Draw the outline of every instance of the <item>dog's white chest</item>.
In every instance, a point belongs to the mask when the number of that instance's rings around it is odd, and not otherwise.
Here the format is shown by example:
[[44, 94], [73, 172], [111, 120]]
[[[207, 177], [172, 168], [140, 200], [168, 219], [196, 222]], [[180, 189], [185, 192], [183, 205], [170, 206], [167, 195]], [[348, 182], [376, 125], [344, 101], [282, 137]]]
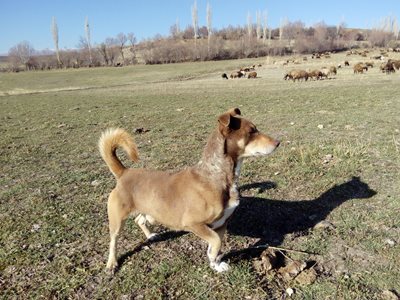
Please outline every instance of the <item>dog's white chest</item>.
[[227, 220], [233, 213], [239, 204], [239, 200], [238, 200], [233, 203], [230, 203], [225, 209], [222, 217], [216, 221], [211, 224], [210, 223], [210, 227], [213, 229], [216, 229], [224, 225]]

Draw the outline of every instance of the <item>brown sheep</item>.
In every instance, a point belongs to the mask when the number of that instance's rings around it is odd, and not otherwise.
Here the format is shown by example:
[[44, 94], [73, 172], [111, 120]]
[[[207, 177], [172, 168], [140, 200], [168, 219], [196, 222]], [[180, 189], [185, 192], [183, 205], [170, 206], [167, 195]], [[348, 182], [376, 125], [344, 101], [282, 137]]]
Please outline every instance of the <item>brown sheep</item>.
[[293, 79], [292, 78], [292, 77], [290, 73], [289, 71], [289, 73], [285, 73], [284, 77], [282, 78], [285, 80]]
[[369, 68], [362, 63], [357, 63], [357, 64], [353, 66], [354, 74], [360, 73], [362, 74], [365, 69], [367, 71], [368, 69]]
[[224, 73], [220, 76], [224, 79], [228, 79], [228, 77], [226, 73]]
[[258, 77], [257, 76], [257, 72], [253, 72], [255, 71], [249, 73], [247, 78], [249, 79], [254, 78]]
[[329, 69], [329, 73], [332, 74], [337, 75], [337, 68], [335, 66], [331, 66]]
[[312, 70], [312, 71], [308, 73], [309, 77], [310, 78], [316, 80], [320, 80], [323, 76], [322, 72], [319, 70]]
[[286, 74], [284, 78], [285, 80], [290, 79], [294, 80], [293, 81], [294, 83], [297, 79], [298, 81], [303, 80], [307, 81], [309, 76], [307, 72], [304, 70], [293, 70]]
[[391, 59], [387, 62], [391, 62], [393, 65], [395, 69], [399, 70], [400, 68], [400, 60], [393, 60]]
[[393, 62], [387, 62], [387, 63], [382, 66], [381, 65], [382, 72], [386, 72], [386, 74], [395, 73], [395, 70]]

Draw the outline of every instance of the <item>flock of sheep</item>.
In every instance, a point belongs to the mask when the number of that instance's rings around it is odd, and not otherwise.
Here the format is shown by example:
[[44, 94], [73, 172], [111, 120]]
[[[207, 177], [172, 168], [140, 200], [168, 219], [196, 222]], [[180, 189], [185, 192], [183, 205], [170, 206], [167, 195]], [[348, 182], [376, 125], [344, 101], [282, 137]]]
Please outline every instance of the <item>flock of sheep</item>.
[[[232, 72], [229, 77], [232, 79], [239, 78], [245, 78], [252, 79], [257, 78], [257, 72], [255, 71], [256, 65], [253, 65], [249, 67], [244, 67], [240, 68], [240, 70]], [[225, 73], [224, 73], [220, 76], [224, 79], [228, 79], [228, 75]], [[257, 67], [261, 67], [263, 65], [259, 64], [258, 63]]]
[[[395, 70], [399, 70], [400, 68], [400, 60], [396, 60], [390, 59], [388, 61], [381, 64], [380, 66], [380, 70], [384, 73], [388, 74], [393, 73], [395, 73]], [[354, 74], [361, 73], [361, 75], [364, 71], [368, 71], [368, 68], [372, 68], [374, 67], [374, 63], [372, 62], [368, 62], [364, 63], [360, 62], [356, 64], [353, 66]]]
[[302, 80], [308, 81], [306, 80], [310, 79], [317, 80], [326, 79], [330, 77], [332, 75], [336, 75], [337, 73], [337, 69], [334, 65], [329, 67], [325, 67], [321, 69], [310, 70], [310, 71], [303, 70], [297, 69], [299, 70], [292, 70], [285, 74], [283, 79], [286, 80], [293, 80], [293, 82], [297, 80], [299, 81]]
[[[299, 81], [316, 80], [329, 79], [336, 75], [338, 69], [342, 68], [342, 64], [338, 64], [327, 67], [323, 67], [319, 69], [308, 70], [300, 69], [294, 69], [284, 74], [283, 79], [286, 80]], [[371, 59], [381, 60], [380, 69], [383, 73], [389, 74], [395, 73], [395, 71], [400, 69], [400, 60], [388, 59], [382, 53], [378, 56], [372, 56]], [[256, 65], [253, 65], [249, 67], [243, 67], [236, 71], [234, 71], [228, 76], [225, 72], [221, 75], [223, 79], [227, 79], [246, 78], [250, 79], [257, 78]], [[370, 68], [374, 67], [374, 61], [370, 61], [368, 62], [361, 62], [355, 63], [352, 67], [354, 74], [362, 74]], [[330, 59], [330, 53], [326, 54], [318, 55], [313, 54], [312, 59], [324, 57]], [[282, 66], [287, 66], [291, 61], [295, 64], [300, 64], [300, 60], [285, 60]], [[365, 51], [360, 53], [356, 52], [347, 53], [347, 56], [357, 54], [365, 57], [367, 52]], [[350, 67], [350, 63], [346, 60], [344, 63], [344, 67]], [[303, 61], [307, 61], [307, 57], [303, 57]], [[262, 65], [258, 63], [257, 67], [261, 67]]]

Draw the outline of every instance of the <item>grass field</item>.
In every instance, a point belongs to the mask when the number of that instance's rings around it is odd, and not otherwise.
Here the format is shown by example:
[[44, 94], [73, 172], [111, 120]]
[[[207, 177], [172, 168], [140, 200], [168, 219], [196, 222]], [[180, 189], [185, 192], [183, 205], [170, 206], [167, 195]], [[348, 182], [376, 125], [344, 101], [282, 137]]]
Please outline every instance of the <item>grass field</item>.
[[[29, 72], [0, 75], [0, 220], [0, 298], [141, 299], [285, 299], [287, 287], [294, 290], [293, 299], [394, 299], [400, 292], [400, 151], [400, 74], [385, 75], [376, 67], [361, 75], [354, 75], [351, 68], [341, 68], [334, 79], [293, 83], [282, 80], [285, 70], [293, 68], [313, 68], [345, 61], [345, 55], [337, 54], [330, 60], [309, 61], [300, 65], [284, 67], [273, 63], [274, 58], [167, 65]], [[260, 130], [280, 139], [282, 145], [272, 156], [247, 160], [241, 174], [241, 204], [231, 220], [223, 249], [232, 268], [228, 273], [216, 274], [209, 267], [206, 255], [206, 244], [191, 234], [167, 232], [156, 243], [145, 243], [145, 237], [130, 218], [121, 235], [118, 252], [121, 268], [113, 276], [104, 271], [109, 242], [106, 206], [107, 197], [116, 182], [98, 154], [97, 141], [103, 129], [120, 126], [133, 133], [136, 128], [146, 128], [148, 132], [135, 135], [142, 161], [132, 167], [179, 170], [198, 161], [208, 135], [216, 125], [218, 115], [232, 107], [239, 107], [244, 115], [255, 122]], [[261, 63], [258, 79], [223, 80], [220, 75], [254, 63]], [[274, 251], [279, 261], [268, 272], [266, 245], [305, 252]], [[293, 279], [284, 272], [294, 261], [304, 262], [307, 267]], [[351, 63], [363, 60], [358, 57], [350, 57]], [[166, 228], [156, 227], [162, 233]], [[311, 280], [303, 279], [311, 274]]]

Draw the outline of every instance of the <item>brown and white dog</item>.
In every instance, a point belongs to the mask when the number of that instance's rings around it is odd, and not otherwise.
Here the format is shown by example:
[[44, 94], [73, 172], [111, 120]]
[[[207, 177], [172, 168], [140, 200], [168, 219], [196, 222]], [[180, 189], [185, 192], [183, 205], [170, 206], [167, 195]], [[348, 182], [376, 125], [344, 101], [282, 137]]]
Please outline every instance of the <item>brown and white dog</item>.
[[110, 129], [104, 132], [99, 141], [99, 148], [102, 157], [117, 180], [116, 186], [109, 195], [108, 206], [109, 227], [111, 241], [107, 269], [113, 270], [117, 267], [116, 250], [117, 237], [123, 225], [124, 220], [130, 215], [136, 215], [135, 221], [142, 230], [148, 239], [154, 236], [147, 227], [146, 223], [158, 222], [172, 229], [192, 232], [208, 243], [208, 249], [207, 253], [211, 268], [219, 272], [229, 270], [229, 264], [220, 261], [220, 250], [228, 219], [239, 204], [239, 195], [236, 184], [239, 175], [242, 162], [245, 157], [268, 155], [279, 146], [279, 141], [259, 132], [253, 123], [242, 117], [239, 108], [234, 108], [219, 116], [217, 127], [210, 136], [203, 152], [202, 158], [196, 165], [174, 173], [151, 170], [125, 168], [116, 155], [116, 148], [121, 147], [135, 163], [138, 159], [138, 150], [131, 135], [122, 129]]

